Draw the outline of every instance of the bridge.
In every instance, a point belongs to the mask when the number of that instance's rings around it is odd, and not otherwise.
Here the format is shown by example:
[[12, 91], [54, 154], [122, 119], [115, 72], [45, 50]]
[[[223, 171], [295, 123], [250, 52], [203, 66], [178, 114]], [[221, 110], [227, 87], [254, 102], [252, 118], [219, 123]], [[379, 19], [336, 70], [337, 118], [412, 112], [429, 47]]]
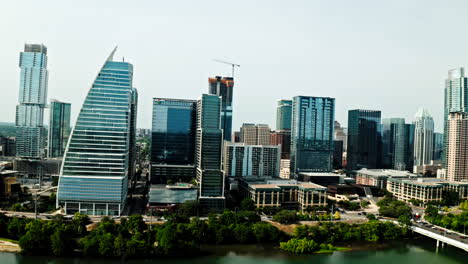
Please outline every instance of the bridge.
[[455, 247], [459, 248], [468, 252], [468, 239], [463, 239], [464, 235], [455, 232], [447, 233], [447, 230], [441, 229], [443, 228], [438, 227], [438, 230], [442, 230], [440, 234], [430, 228], [420, 225], [421, 226], [415, 225], [411, 225], [410, 229], [417, 233], [431, 238], [437, 240], [436, 245], [438, 249], [439, 246], [443, 247], [444, 243]]

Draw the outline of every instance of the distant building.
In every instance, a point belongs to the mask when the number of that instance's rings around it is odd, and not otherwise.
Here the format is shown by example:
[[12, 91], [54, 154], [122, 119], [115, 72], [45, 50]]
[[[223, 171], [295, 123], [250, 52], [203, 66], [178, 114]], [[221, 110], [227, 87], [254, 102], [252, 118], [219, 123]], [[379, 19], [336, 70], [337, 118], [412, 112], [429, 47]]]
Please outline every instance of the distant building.
[[426, 109], [420, 109], [416, 114], [414, 123], [415, 127], [414, 140], [414, 165], [415, 169], [412, 171], [416, 172], [417, 168], [416, 167], [430, 164], [433, 159], [434, 149], [433, 151], [434, 143], [434, 120]]
[[327, 187], [327, 186], [332, 185], [340, 184], [344, 184], [345, 182], [346, 175], [344, 175], [328, 172], [299, 172], [299, 178], [301, 181], [310, 182]]
[[244, 123], [241, 128], [240, 131], [240, 139], [241, 143], [244, 143], [248, 145], [269, 145], [270, 143], [270, 133], [271, 131], [269, 126], [265, 124], [252, 124]]
[[277, 101], [277, 109], [276, 130], [290, 130], [291, 128], [292, 108], [292, 100], [291, 100], [282, 99]]
[[291, 174], [296, 175], [299, 171], [310, 172], [315, 172], [332, 171], [333, 159], [334, 146], [333, 146], [335, 102], [335, 98], [297, 96], [293, 98], [293, 102], [291, 140]]
[[48, 71], [47, 68], [47, 48], [41, 44], [25, 44], [24, 51], [20, 53], [19, 66], [21, 70], [20, 77], [19, 103], [16, 108], [16, 155], [20, 157], [31, 158], [39, 158], [43, 156], [46, 139], [46, 130], [43, 123], [44, 119], [44, 110], [47, 105]]
[[153, 98], [152, 136], [151, 153], [151, 184], [166, 184], [168, 181], [177, 182], [181, 181], [188, 182], [195, 177], [195, 153], [197, 100], [191, 100], [179, 99]]
[[333, 163], [333, 168], [335, 169], [339, 169], [343, 168], [342, 164], [343, 158], [343, 141], [339, 141], [335, 140], [334, 142], [334, 146]]
[[271, 132], [270, 137], [270, 144], [273, 145], [281, 145], [281, 158], [284, 159], [289, 159], [290, 157], [291, 134], [290, 130], [283, 130], [281, 131], [277, 131]]
[[406, 124], [404, 118], [390, 118], [388, 119], [383, 119], [383, 148], [382, 162], [383, 160], [382, 168], [389, 168], [397, 170], [413, 170], [414, 154], [414, 124]]
[[48, 158], [55, 158], [62, 157], [65, 151], [65, 150], [71, 130], [70, 121], [71, 108], [71, 104], [53, 100], [50, 104], [49, 132], [48, 139]]
[[444, 135], [441, 133], [434, 133], [433, 145], [434, 143], [433, 149], [434, 153], [433, 154], [433, 160], [436, 161], [441, 161], [444, 150]]
[[236, 143], [240, 143], [241, 142], [240, 135], [240, 131], [235, 131], [233, 134], [232, 138], [232, 142]]
[[386, 169], [361, 169], [356, 172], [356, 184], [377, 187], [381, 189], [385, 189], [387, 185], [387, 180], [390, 178], [412, 178], [418, 177], [418, 175], [411, 173], [407, 171], [402, 171]]
[[15, 137], [5, 137], [0, 135], [0, 156], [7, 157], [12, 157], [16, 156], [16, 141]]
[[280, 173], [280, 169], [281, 151], [280, 146], [262, 145], [249, 145], [242, 143], [229, 143], [224, 145], [224, 171], [227, 176], [234, 177], [254, 177], [258, 178], [271, 177], [279, 177]]
[[290, 159], [281, 159], [280, 166], [280, 178], [285, 179], [290, 179]]
[[465, 99], [468, 98], [468, 78], [465, 73], [465, 69], [462, 67], [448, 70], [448, 77], [445, 81], [444, 98], [444, 145], [444, 152], [442, 155], [442, 162], [445, 168], [446, 166], [446, 160], [448, 156], [447, 152], [448, 146], [448, 118], [450, 113], [455, 112], [468, 112], [468, 100]]
[[233, 99], [233, 95], [234, 79], [231, 77], [225, 77], [217, 76], [209, 79], [209, 94], [214, 95], [220, 96], [222, 101], [221, 118], [221, 128], [224, 134], [223, 139], [227, 141], [231, 141], [232, 131], [232, 122], [233, 104], [232, 106]]
[[460, 112], [453, 112], [449, 114], [447, 126], [447, 142], [446, 175], [446, 179], [450, 181], [468, 181], [468, 113]]
[[148, 210], [169, 210], [174, 208], [178, 205], [182, 204], [189, 201], [196, 201], [198, 197], [197, 194], [197, 188], [196, 188], [190, 184], [179, 184], [173, 185], [163, 185], [165, 184], [157, 185], [151, 185], [149, 192], [148, 205]]
[[423, 203], [434, 202], [439, 202], [443, 200], [445, 191], [454, 191], [458, 193], [460, 200], [468, 199], [468, 182], [458, 182], [442, 180], [437, 178], [413, 178], [409, 179], [401, 178], [388, 178], [387, 191], [393, 194], [396, 199], [406, 202], [408, 202], [413, 199], [422, 201]]
[[216, 212], [223, 211], [225, 206], [224, 187], [224, 173], [221, 169], [223, 134], [219, 117], [222, 109], [222, 100], [220, 96], [203, 94], [197, 101], [197, 124], [195, 160], [197, 179], [200, 187], [199, 196], [199, 200], [204, 212]]
[[347, 128], [341, 126], [341, 124], [337, 121], [335, 119], [334, 124], [334, 140], [343, 142], [343, 152], [347, 152]]
[[327, 206], [327, 188], [313, 183], [303, 182], [299, 182], [295, 180], [275, 180], [253, 181], [242, 180], [240, 183], [241, 195], [249, 198], [253, 200], [256, 208], [280, 208], [302, 210], [316, 206]]

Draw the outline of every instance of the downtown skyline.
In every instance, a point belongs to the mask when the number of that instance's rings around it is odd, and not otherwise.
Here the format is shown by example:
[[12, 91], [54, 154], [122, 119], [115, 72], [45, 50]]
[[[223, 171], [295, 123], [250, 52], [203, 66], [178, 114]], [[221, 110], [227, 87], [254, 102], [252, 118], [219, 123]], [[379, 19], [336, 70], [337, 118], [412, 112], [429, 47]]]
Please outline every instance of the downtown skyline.
[[[10, 37], [0, 53], [4, 59], [0, 64], [6, 89], [2, 91], [7, 100], [0, 121], [12, 122], [14, 117], [14, 100], [17, 96], [17, 53], [25, 42], [34, 43], [44, 43], [49, 49], [49, 98], [55, 98], [72, 103], [72, 124], [75, 118], [101, 60], [101, 54], [109, 52], [116, 43], [138, 71], [135, 77], [135, 86], [139, 89], [141, 97], [194, 98], [206, 90], [206, 78], [215, 75], [230, 76], [230, 67], [211, 60], [222, 59], [241, 64], [235, 73], [233, 132], [244, 122], [265, 123], [274, 128], [276, 99], [289, 99], [296, 95], [336, 97], [336, 120], [343, 124], [347, 124], [347, 110], [358, 108], [378, 110], [382, 111], [382, 118], [397, 117], [405, 118], [409, 122], [413, 121], [413, 114], [421, 107], [429, 109], [434, 115], [436, 131], [441, 133], [443, 120], [443, 92], [444, 80], [449, 69], [467, 65], [468, 60], [448, 49], [447, 42], [458, 43], [450, 47], [456, 50], [457, 45], [466, 46], [468, 39], [462, 36], [452, 36], [444, 42], [429, 43], [425, 41], [423, 50], [417, 49], [429, 36], [430, 27], [420, 22], [411, 24], [399, 33], [394, 32], [399, 23], [390, 20], [389, 11], [401, 11], [394, 14], [403, 20], [410, 19], [410, 13], [397, 7], [401, 2], [379, 6], [373, 5], [344, 14], [345, 6], [332, 11], [333, 4], [310, 4], [296, 1], [282, 11], [275, 4], [258, 14], [262, 21], [253, 22], [252, 12], [260, 10], [261, 5], [256, 3], [246, 15], [237, 11], [248, 7], [243, 1], [229, 9], [224, 18], [219, 14], [213, 13], [218, 8], [210, 7], [209, 1], [192, 7], [202, 16], [191, 15], [170, 5], [157, 5], [146, 2], [130, 8], [128, 16], [135, 17], [141, 12], [141, 18], [130, 22], [123, 29], [135, 28], [126, 39], [113, 30], [89, 43], [80, 43], [77, 38], [96, 35], [97, 29], [81, 27], [68, 19], [63, 23], [72, 27], [72, 32], [65, 32], [63, 26], [53, 24], [53, 19], [72, 12], [66, 8], [62, 15], [52, 11], [51, 16], [37, 23], [49, 29], [33, 33], [20, 22], [14, 33], [7, 27], [1, 30]], [[145, 128], [151, 127], [151, 100], [141, 100], [138, 125]], [[425, 12], [411, 9], [415, 15], [426, 20], [435, 19], [433, 9], [439, 4], [427, 2]], [[223, 36], [224, 28], [230, 40], [220, 47], [206, 39], [214, 31]], [[431, 35], [453, 23], [462, 23], [457, 18], [444, 16], [445, 20], [437, 17], [437, 25]], [[351, 18], [355, 23], [355, 36], [346, 32], [345, 22]], [[381, 31], [365, 22], [380, 16], [379, 21], [383, 26]], [[314, 13], [322, 11], [323, 24], [307, 16], [308, 12]], [[99, 11], [89, 13], [89, 23], [93, 22], [99, 25]], [[154, 27], [153, 32], [162, 38], [158, 40], [142, 32], [149, 29], [148, 24]], [[176, 23], [171, 33], [157, 26]], [[177, 19], [185, 15], [193, 24], [180, 24]], [[115, 11], [121, 11], [127, 6], [116, 2]], [[192, 41], [181, 42], [183, 36], [188, 33]], [[313, 41], [323, 36], [328, 29], [328, 36], [317, 43]], [[336, 27], [344, 27], [340, 34], [331, 30]], [[98, 3], [95, 10], [102, 10], [105, 3]], [[343, 38], [347, 38], [347, 44], [336, 44]], [[210, 19], [220, 21], [220, 25], [209, 23]], [[290, 18], [289, 27], [280, 24]], [[152, 7], [153, 17], [144, 9]], [[388, 34], [389, 38], [381, 40], [383, 34]], [[410, 35], [415, 32], [419, 32], [418, 38]], [[254, 28], [250, 31], [245, 27], [249, 24]], [[329, 78], [336, 78], [336, 82], [329, 82]], [[12, 13], [0, 19], [11, 18]], [[163, 12], [167, 12], [166, 16], [157, 16]], [[377, 47], [372, 49], [366, 41]], [[18, 4], [11, 4], [16, 11]], [[78, 11], [84, 7], [77, 5]], [[231, 19], [238, 15], [241, 19]], [[73, 49], [73, 57], [68, 56]], [[342, 81], [347, 84], [344, 90]], [[6, 25], [13, 22], [5, 21]], [[57, 9], [65, 7], [58, 5]]]

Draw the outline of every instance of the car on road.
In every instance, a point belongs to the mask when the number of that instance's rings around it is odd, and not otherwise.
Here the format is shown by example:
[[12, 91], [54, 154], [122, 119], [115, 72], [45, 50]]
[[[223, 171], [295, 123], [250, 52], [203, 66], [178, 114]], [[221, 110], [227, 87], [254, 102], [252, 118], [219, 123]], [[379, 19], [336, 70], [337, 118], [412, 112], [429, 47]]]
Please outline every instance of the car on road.
[[458, 238], [463, 239], [467, 239], [467, 237], [465, 236], [461, 236]]

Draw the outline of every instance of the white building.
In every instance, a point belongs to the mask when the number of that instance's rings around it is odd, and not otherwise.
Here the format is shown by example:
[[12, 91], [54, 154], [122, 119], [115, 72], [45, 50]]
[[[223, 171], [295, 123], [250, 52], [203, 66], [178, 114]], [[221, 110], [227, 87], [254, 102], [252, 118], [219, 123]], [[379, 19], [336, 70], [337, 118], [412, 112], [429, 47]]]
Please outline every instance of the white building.
[[426, 109], [421, 108], [416, 114], [414, 123], [415, 127], [414, 142], [414, 167], [413, 172], [417, 173], [417, 167], [429, 164], [433, 158], [433, 150], [434, 128], [434, 120]]

